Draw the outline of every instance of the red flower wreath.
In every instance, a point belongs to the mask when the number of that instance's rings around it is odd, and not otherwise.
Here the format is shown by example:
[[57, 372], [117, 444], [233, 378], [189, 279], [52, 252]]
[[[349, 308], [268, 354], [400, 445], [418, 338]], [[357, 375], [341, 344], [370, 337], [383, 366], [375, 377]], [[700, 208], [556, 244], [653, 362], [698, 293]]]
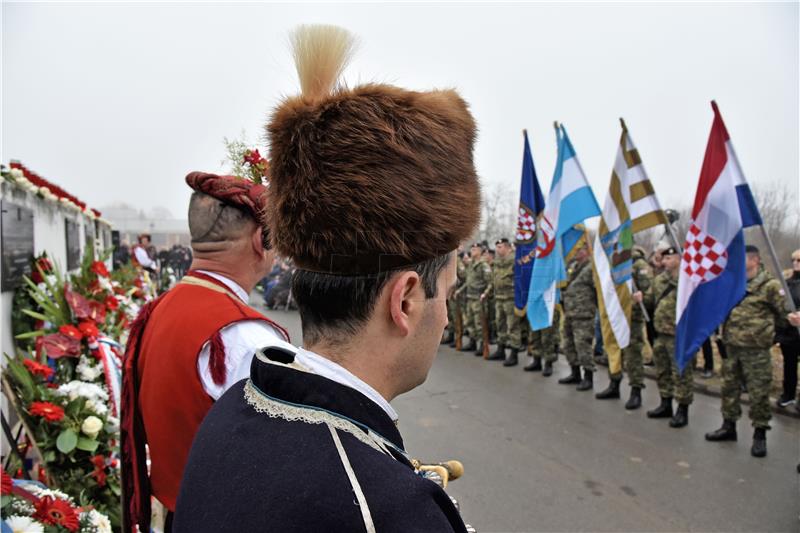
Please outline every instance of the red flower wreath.
[[59, 525], [71, 531], [77, 531], [79, 527], [79, 520], [78, 513], [67, 501], [46, 496], [35, 504], [36, 511], [34, 518], [48, 525]]

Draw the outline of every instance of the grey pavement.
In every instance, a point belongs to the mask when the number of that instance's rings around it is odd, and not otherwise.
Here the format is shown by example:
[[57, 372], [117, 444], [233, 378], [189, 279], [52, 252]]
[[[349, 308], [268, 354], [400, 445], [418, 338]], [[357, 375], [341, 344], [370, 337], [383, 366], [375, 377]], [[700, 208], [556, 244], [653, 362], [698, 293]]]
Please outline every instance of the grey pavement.
[[[671, 429], [665, 420], [646, 419], [645, 410], [659, 403], [656, 384], [649, 380], [643, 394], [644, 408], [631, 412], [623, 410], [623, 400], [597, 401], [590, 392], [578, 393], [573, 386], [557, 385], [556, 379], [567, 372], [566, 364], [560, 361], [552, 378], [522, 371], [522, 365], [511, 368], [442, 346], [426, 383], [392, 402], [400, 415], [399, 427], [410, 455], [429, 461], [459, 459], [465, 466], [465, 476], [449, 485], [448, 492], [459, 500], [465, 520], [481, 532], [582, 531], [800, 531], [800, 476], [795, 469], [800, 457], [800, 422], [793, 417], [774, 416], [768, 436], [768, 458], [756, 459], [749, 455], [752, 431], [746, 415], [738, 424], [739, 441], [734, 443], [708, 443], [703, 433], [718, 428], [721, 422], [719, 398], [696, 393], [688, 428]], [[294, 342], [300, 343], [299, 319], [296, 312], [268, 311], [268, 315], [289, 329]], [[595, 390], [605, 387], [608, 380], [601, 369], [595, 380]], [[622, 382], [625, 397], [629, 388]]]

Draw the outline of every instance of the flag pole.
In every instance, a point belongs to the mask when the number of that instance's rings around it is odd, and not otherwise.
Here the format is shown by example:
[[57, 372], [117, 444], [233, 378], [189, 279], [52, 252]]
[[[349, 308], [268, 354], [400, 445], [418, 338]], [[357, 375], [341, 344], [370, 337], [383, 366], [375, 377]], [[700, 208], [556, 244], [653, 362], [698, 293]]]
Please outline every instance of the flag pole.
[[[772, 242], [763, 224], [763, 219], [762, 223], [758, 225], [763, 238], [767, 245], [771, 261], [777, 277], [781, 284], [784, 295], [786, 306], [793, 313], [797, 311], [797, 307], [795, 305], [790, 291], [785, 279], [776, 253]], [[742, 168], [732, 142], [727, 143], [735, 163], [740, 170]], [[712, 107], [718, 112], [716, 101], [712, 100]], [[800, 327], [797, 327], [798, 332], [800, 332]]]

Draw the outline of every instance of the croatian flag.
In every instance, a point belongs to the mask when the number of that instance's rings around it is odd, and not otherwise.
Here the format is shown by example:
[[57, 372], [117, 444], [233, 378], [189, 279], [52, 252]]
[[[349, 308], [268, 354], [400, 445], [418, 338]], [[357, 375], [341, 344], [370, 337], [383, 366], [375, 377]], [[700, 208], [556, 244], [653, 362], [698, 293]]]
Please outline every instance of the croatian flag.
[[692, 219], [684, 246], [679, 275], [676, 316], [676, 340], [675, 359], [680, 371], [689, 363], [705, 340], [726, 318], [732, 309], [745, 295], [746, 282], [744, 228], [763, 224], [751, 192], [740, 167], [727, 131], [716, 103], [712, 101], [714, 118], [701, 172], [692, 213]]
[[587, 218], [600, 215], [601, 211], [594, 195], [588, 183], [563, 125], [556, 129], [558, 145], [558, 158], [548, 200], [541, 219], [538, 224], [536, 258], [533, 269], [528, 297], [527, 316], [533, 331], [551, 327], [554, 307], [561, 297], [556, 285], [567, 278], [564, 263], [564, 258], [580, 240], [583, 232], [573, 226], [582, 222]]
[[514, 269], [514, 289], [515, 311], [518, 316], [523, 316], [526, 311], [530, 281], [535, 257], [537, 220], [545, 207], [544, 198], [537, 177], [528, 138], [527, 131], [524, 131], [524, 147], [516, 239], [516, 247]]

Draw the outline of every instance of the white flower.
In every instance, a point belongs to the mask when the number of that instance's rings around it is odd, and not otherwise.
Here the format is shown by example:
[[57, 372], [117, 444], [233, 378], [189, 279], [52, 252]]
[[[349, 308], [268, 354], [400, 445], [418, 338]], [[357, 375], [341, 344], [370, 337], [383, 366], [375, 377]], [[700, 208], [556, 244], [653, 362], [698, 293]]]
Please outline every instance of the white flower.
[[87, 512], [81, 513], [80, 518], [82, 521], [84, 518], [88, 519], [90, 525], [95, 529], [97, 533], [112, 533], [109, 517], [93, 509]]
[[86, 408], [98, 415], [103, 416], [108, 413], [108, 409], [107, 405], [103, 402], [98, 400], [87, 400], [85, 404]]
[[103, 374], [103, 369], [101, 364], [95, 364], [88, 358], [82, 355], [81, 354], [76, 370], [81, 380], [88, 382], [94, 381]]
[[71, 401], [79, 397], [83, 397], [93, 401], [101, 400], [105, 402], [108, 400], [108, 393], [101, 387], [96, 384], [75, 380], [60, 386], [55, 391], [58, 395], [68, 396]]
[[39, 486], [31, 483], [32, 484], [25, 484], [24, 487], [27, 491], [28, 490], [38, 497], [43, 498], [49, 496], [55, 499], [60, 499], [65, 500], [74, 505], [74, 501], [72, 497], [71, 497], [65, 493], [55, 489], [45, 488]]
[[86, 435], [93, 439], [96, 438], [99, 432], [103, 427], [103, 422], [98, 418], [94, 416], [88, 416], [83, 422], [81, 426], [81, 431]]
[[21, 178], [24, 178], [24, 174], [23, 171], [17, 168], [12, 168], [9, 173], [11, 177], [17, 180]]
[[107, 416], [107, 423], [106, 430], [110, 433], [117, 433], [119, 430], [120, 421], [119, 418], [112, 416]]
[[11, 516], [6, 518], [5, 517], [5, 522], [9, 527], [13, 533], [44, 533], [43, 525], [29, 517], [19, 516]]

